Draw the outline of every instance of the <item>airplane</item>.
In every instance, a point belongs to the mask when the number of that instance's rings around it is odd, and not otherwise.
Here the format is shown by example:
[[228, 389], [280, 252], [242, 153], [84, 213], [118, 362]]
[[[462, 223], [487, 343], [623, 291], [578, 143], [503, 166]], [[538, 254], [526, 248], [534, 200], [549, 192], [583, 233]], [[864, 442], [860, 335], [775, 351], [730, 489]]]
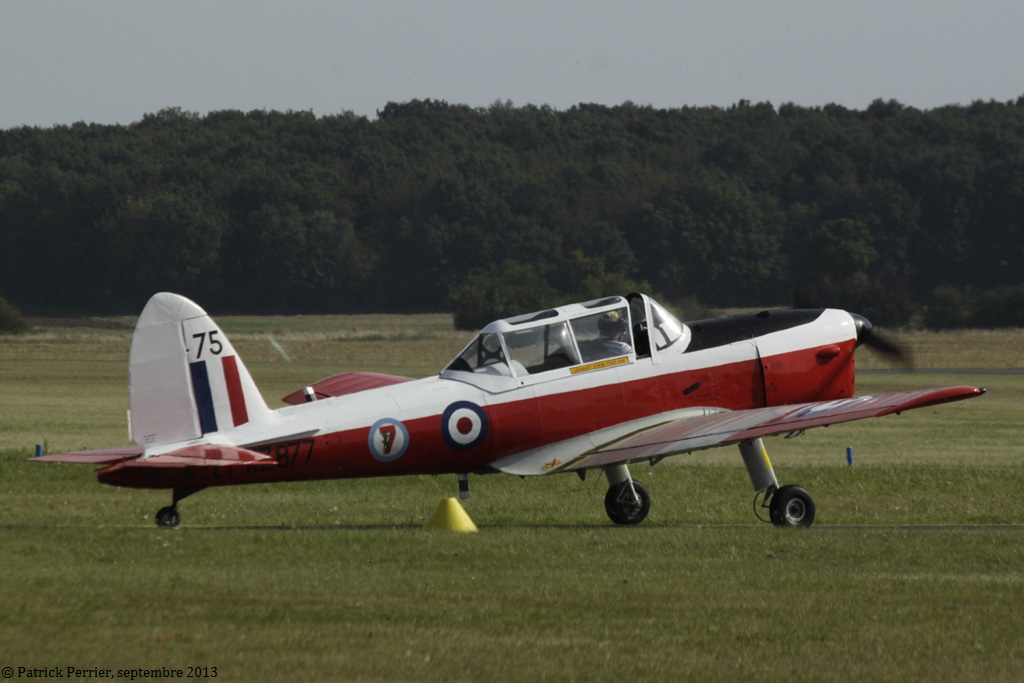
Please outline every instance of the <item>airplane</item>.
[[118, 486], [172, 490], [172, 502], [155, 514], [159, 527], [177, 527], [180, 501], [208, 487], [268, 482], [409, 475], [457, 475], [460, 498], [469, 497], [469, 474], [503, 473], [525, 477], [600, 470], [608, 481], [604, 510], [615, 525], [635, 525], [646, 519], [652, 502], [648, 490], [632, 477], [628, 466], [714, 447], [736, 445], [755, 492], [755, 514], [778, 527], [810, 527], [817, 512], [812, 495], [800, 485], [779, 485], [762, 438], [775, 435], [798, 436], [808, 429], [981, 396], [985, 389], [961, 386], [854, 396], [854, 352], [862, 344], [891, 349], [865, 317], [836, 309], [770, 310], [683, 323], [651, 297], [640, 293], [584, 301], [498, 320], [483, 327], [438, 375], [417, 379], [367, 372], [348, 372], [316, 381], [283, 398], [284, 406], [271, 410], [225, 333], [201, 307], [183, 296], [164, 292], [152, 296], [137, 321], [129, 354], [129, 427], [134, 446], [40, 456], [32, 461], [94, 464], [99, 482]]

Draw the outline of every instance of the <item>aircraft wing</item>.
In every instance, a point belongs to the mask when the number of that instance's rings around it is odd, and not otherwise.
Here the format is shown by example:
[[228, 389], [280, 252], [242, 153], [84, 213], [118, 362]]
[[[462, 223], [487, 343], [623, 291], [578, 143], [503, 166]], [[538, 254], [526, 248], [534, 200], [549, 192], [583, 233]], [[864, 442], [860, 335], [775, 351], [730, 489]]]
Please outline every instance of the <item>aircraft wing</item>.
[[[315, 394], [317, 400], [330, 397], [335, 397], [399, 383], [411, 381], [411, 378], [370, 372], [357, 371], [336, 375], [318, 381], [308, 386]], [[294, 405], [306, 403], [305, 388], [296, 391], [282, 398], [283, 402]]]
[[636, 429], [623, 436], [621, 426], [608, 431], [608, 440], [587, 449], [582, 446], [600, 438], [601, 432], [589, 435], [585, 441], [581, 440], [575, 454], [562, 449], [556, 452], [552, 447], [494, 463], [500, 471], [523, 475], [572, 471], [667, 456], [736, 443], [765, 436], [799, 432], [806, 429], [895, 413], [917, 408], [975, 397], [986, 391], [975, 387], [961, 386], [883, 394], [821, 402], [733, 411], [709, 409], [702, 414], [674, 418], [668, 414], [664, 420], [639, 424]]

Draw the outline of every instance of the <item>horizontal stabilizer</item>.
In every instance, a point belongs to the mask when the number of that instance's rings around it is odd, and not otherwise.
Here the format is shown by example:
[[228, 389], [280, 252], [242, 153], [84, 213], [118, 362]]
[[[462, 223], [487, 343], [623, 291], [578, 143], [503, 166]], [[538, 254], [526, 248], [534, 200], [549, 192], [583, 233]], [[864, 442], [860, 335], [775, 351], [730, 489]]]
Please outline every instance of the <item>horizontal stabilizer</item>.
[[62, 462], [82, 464], [107, 465], [137, 458], [142, 455], [143, 449], [135, 446], [122, 448], [70, 452], [30, 458], [28, 459], [35, 462]]
[[[316, 400], [350, 394], [381, 387], [411, 381], [411, 378], [371, 372], [350, 372], [340, 374], [317, 381], [309, 386], [314, 393]], [[305, 403], [309, 400], [306, 395], [305, 388], [294, 392], [283, 398], [283, 402], [294, 405]]]
[[220, 445], [204, 444], [182, 448], [166, 453], [133, 460], [124, 464], [124, 468], [180, 468], [198, 466], [232, 467], [237, 466], [254, 467], [274, 467], [278, 464], [276, 459], [268, 455], [242, 448]]

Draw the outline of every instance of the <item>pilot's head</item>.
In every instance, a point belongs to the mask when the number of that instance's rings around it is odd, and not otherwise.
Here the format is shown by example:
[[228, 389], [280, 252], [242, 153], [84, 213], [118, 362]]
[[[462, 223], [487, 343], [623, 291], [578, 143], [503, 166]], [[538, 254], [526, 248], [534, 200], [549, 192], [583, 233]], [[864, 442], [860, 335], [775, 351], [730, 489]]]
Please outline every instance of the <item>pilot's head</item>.
[[615, 337], [624, 333], [627, 329], [628, 323], [624, 315], [619, 311], [610, 311], [600, 316], [598, 323], [598, 327], [602, 336], [609, 337]]

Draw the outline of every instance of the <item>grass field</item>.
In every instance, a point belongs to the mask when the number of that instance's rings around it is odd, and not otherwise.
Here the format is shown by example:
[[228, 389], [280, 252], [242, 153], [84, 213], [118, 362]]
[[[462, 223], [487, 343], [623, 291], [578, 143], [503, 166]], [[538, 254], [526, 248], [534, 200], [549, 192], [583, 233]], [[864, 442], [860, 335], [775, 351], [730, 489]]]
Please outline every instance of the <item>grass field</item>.
[[[466, 509], [480, 528], [479, 534], [449, 535], [420, 529], [440, 499], [455, 494], [454, 477], [318, 482], [206, 490], [181, 504], [183, 527], [170, 532], [153, 527], [152, 516], [170, 494], [97, 485], [91, 468], [24, 462], [37, 442], [54, 451], [125, 444], [126, 361], [133, 320], [106, 320], [93, 327], [49, 327], [26, 337], [0, 338], [0, 667], [75, 666], [85, 668], [215, 667], [220, 680], [484, 681], [707, 680], [964, 680], [1024, 680], [1024, 445], [1018, 435], [1024, 404], [1024, 375], [862, 374], [859, 393], [951, 384], [980, 384], [991, 389], [983, 399], [809, 432], [799, 439], [766, 441], [781, 481], [803, 484], [814, 493], [820, 512], [812, 530], [780, 530], [755, 522], [749, 481], [734, 449], [719, 449], [633, 469], [655, 497], [651, 515], [640, 528], [615, 528], [603, 514], [603, 479], [475, 477]], [[469, 335], [451, 331], [447, 316], [221, 319], [270, 403], [313, 379], [354, 368], [417, 376], [431, 374], [459, 351]], [[903, 334], [921, 368], [1023, 367], [1020, 330], [997, 333]], [[885, 361], [864, 353], [859, 368], [884, 368]], [[855, 466], [846, 466], [845, 447], [855, 448]]]

